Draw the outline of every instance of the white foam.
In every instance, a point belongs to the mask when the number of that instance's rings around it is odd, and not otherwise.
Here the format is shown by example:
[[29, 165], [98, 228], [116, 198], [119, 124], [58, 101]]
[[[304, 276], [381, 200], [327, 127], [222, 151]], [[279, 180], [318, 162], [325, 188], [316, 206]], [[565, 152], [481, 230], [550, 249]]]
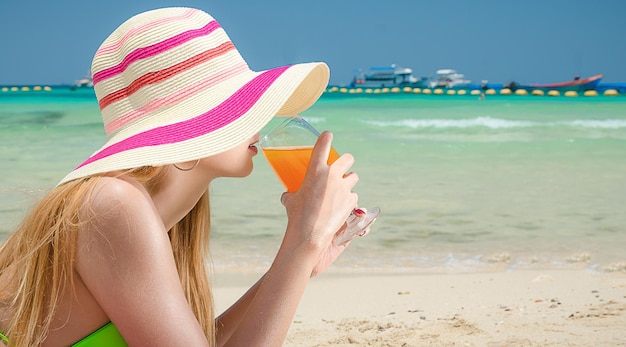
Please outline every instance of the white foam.
[[532, 121], [510, 120], [498, 118], [486, 117], [475, 117], [477, 118], [459, 119], [405, 119], [385, 121], [365, 121], [369, 124], [379, 127], [401, 127], [415, 129], [422, 129], [426, 128], [443, 129], [477, 128], [500, 129], [522, 128], [535, 127], [576, 127], [591, 128], [614, 129], [626, 128], [626, 120], [607, 119], [605, 120], [577, 120], [558, 122], [544, 122]]
[[461, 128], [484, 127], [493, 129], [504, 128], [527, 127], [536, 125], [532, 122], [524, 121], [509, 120], [487, 117], [476, 117], [478, 118], [462, 119], [406, 119], [391, 121], [368, 121], [369, 124], [382, 127], [406, 127], [415, 129], [422, 128], [436, 128], [440, 129], [447, 128]]
[[569, 123], [573, 126], [588, 128], [614, 129], [626, 128], [626, 120], [605, 119], [607, 120], [574, 120]]

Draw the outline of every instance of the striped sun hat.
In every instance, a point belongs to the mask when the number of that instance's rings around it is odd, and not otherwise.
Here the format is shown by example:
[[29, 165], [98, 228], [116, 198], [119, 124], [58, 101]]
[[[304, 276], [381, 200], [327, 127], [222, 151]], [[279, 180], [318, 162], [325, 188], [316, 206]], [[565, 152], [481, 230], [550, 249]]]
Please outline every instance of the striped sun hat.
[[310, 107], [320, 96], [327, 86], [329, 75], [328, 65], [321, 63], [304, 63], [257, 72], [250, 69], [218, 22], [204, 11], [188, 8], [164, 8], [141, 13], [127, 20], [106, 39], [95, 54], [92, 66], [92, 78], [107, 137], [106, 143], [89, 158], [65, 177], [59, 184], [89, 175], [144, 166], [159, 166], [194, 160], [224, 152], [248, 139], [258, 132], [276, 115], [294, 115]]

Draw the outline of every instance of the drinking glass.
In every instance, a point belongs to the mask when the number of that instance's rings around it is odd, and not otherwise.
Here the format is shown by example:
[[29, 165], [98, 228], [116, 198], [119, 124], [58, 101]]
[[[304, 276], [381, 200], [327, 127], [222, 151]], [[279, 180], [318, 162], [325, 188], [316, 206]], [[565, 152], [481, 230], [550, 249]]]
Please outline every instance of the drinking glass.
[[[309, 163], [314, 145], [320, 133], [300, 116], [293, 116], [285, 120], [272, 130], [261, 138], [259, 144], [265, 157], [288, 192], [294, 192], [299, 189], [304, 179]], [[359, 236], [363, 236], [368, 228], [376, 219], [380, 213], [380, 208], [375, 207], [368, 210], [360, 208], [367, 215], [358, 217], [354, 209], [346, 221], [346, 229], [332, 241], [336, 245], [341, 245]], [[329, 165], [339, 158], [338, 152], [332, 146], [327, 163]]]

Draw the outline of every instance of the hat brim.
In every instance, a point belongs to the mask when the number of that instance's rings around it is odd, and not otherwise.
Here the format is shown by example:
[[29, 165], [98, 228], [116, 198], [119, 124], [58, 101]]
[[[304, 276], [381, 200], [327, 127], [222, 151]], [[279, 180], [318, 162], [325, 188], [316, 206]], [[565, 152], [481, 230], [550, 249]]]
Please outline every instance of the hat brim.
[[107, 142], [88, 159], [61, 180], [59, 185], [75, 179], [101, 173], [130, 169], [143, 166], [160, 166], [204, 158], [224, 152], [248, 139], [258, 132], [276, 115], [293, 115], [308, 109], [322, 94], [327, 86], [330, 74], [328, 66], [323, 63], [304, 63], [259, 72], [249, 71], [218, 85], [205, 89], [186, 99], [161, 110], [147, 119], [120, 130], [109, 138]]

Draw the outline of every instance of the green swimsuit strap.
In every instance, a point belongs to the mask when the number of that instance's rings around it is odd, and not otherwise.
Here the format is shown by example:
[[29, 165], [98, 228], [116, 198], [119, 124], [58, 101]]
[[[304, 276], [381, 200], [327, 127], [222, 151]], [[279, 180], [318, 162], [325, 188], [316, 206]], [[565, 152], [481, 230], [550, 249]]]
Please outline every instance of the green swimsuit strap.
[[[110, 322], [104, 326], [71, 346], [75, 347], [126, 347], [128, 346], [113, 323]], [[8, 344], [10, 340], [2, 333], [0, 333], [0, 339], [1, 339]]]
[[112, 322], [110, 322], [94, 332], [73, 345], [71, 347], [126, 347], [128, 346], [119, 332]]
[[0, 331], [0, 339], [7, 343], [7, 344], [9, 343], [9, 339], [2, 333]]

